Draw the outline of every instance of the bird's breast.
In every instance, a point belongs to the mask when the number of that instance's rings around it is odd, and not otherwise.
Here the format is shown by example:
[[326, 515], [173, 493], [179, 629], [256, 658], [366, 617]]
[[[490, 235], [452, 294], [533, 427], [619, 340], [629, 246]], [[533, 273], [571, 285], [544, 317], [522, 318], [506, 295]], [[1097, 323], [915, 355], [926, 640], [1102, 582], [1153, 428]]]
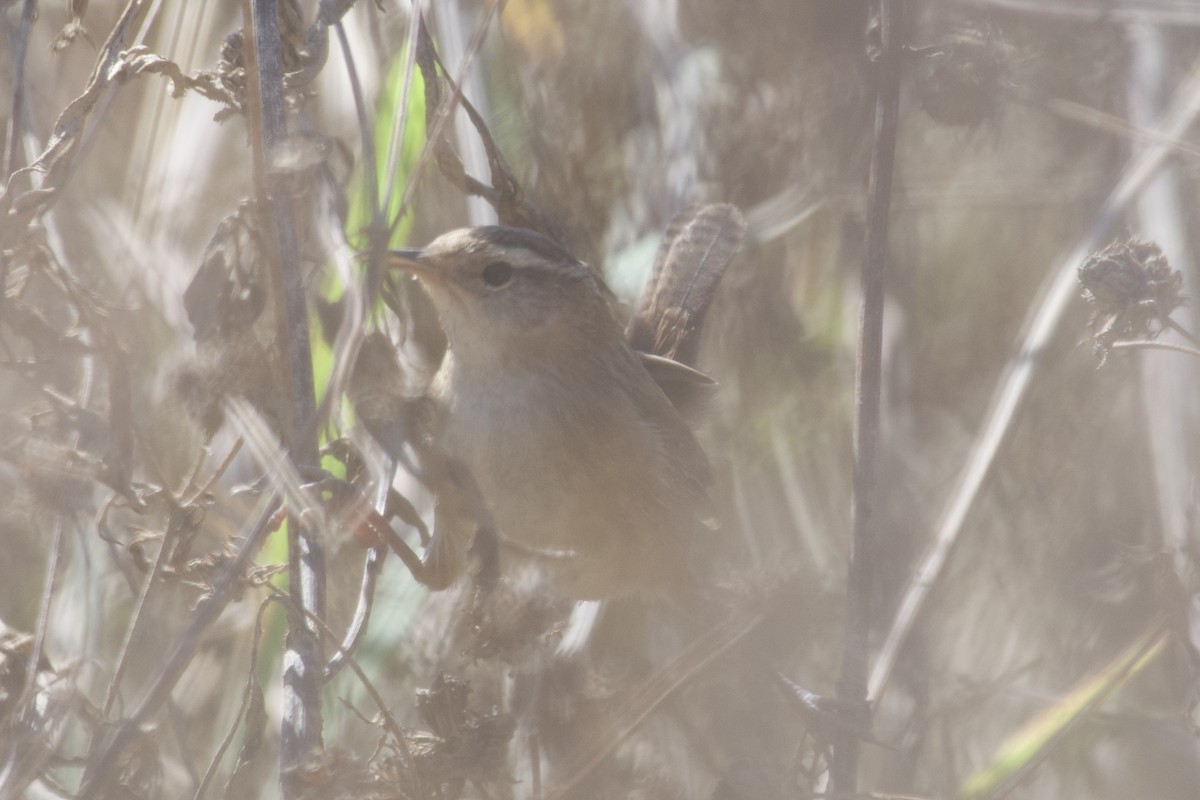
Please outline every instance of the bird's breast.
[[645, 561], [660, 554], [648, 552], [671, 540], [673, 529], [679, 527], [663, 477], [669, 474], [656, 432], [639, 416], [632, 402], [612, 386], [578, 381], [571, 387], [557, 375], [469, 374], [452, 364], [446, 375], [439, 375], [439, 389], [446, 412], [442, 446], [470, 467], [504, 537], [534, 548], [570, 552], [577, 558], [574, 583], [583, 586], [575, 594], [604, 595], [609, 587], [640, 581]]

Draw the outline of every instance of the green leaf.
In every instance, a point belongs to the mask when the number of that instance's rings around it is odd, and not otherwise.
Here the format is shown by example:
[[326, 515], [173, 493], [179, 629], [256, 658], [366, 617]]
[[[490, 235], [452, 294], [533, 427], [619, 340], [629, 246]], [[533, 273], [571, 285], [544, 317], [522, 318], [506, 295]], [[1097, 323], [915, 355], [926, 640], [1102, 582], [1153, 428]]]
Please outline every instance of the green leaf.
[[[415, 167], [425, 143], [425, 100], [424, 85], [414, 67], [408, 99], [400, 152], [395, 159], [396, 168], [391, 197], [376, 199], [383, 205], [385, 219], [391, 220], [398, 213], [404, 190], [415, 171]], [[387, 171], [393, 130], [401, 117], [407, 52], [402, 50], [394, 57], [376, 103], [376, 120], [373, 137], [377, 161], [376, 185], [381, 194], [386, 191], [389, 184]], [[348, 239], [354, 246], [362, 248], [366, 245], [364, 233], [371, 221], [371, 205], [368, 201], [365, 176], [359, 172], [352, 182], [350, 205], [347, 222]], [[411, 217], [406, 215], [397, 226], [389, 241], [389, 246], [398, 247], [406, 242], [411, 226]], [[360, 171], [367, 162], [360, 160]]]
[[1156, 625], [1142, 635], [1099, 672], [1082, 680], [1073, 690], [1025, 724], [1002, 743], [991, 763], [972, 774], [964, 783], [956, 796], [962, 800], [976, 800], [998, 797], [1012, 788], [1043, 761], [1071, 728], [1088, 713], [1098, 708], [1127, 681], [1147, 666], [1163, 651], [1169, 636], [1161, 625]]

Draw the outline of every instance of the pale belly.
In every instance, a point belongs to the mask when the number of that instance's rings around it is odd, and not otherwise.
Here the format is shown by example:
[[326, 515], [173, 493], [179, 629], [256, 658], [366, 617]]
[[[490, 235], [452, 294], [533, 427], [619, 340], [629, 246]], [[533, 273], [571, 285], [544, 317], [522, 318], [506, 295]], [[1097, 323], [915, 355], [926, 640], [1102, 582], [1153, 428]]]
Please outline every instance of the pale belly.
[[[472, 470], [503, 538], [541, 552], [566, 592], [577, 597], [608, 597], [643, 592], [670, 571], [663, 562], [673, 558], [683, 524], [663, 478], [668, 472], [653, 434], [618, 398], [570, 407], [569, 413], [547, 414], [545, 408], [566, 408], [548, 397], [531, 397], [527, 391], [496, 392], [474, 402], [461, 396], [449, 414], [442, 445]], [[508, 556], [529, 557], [529, 553]]]

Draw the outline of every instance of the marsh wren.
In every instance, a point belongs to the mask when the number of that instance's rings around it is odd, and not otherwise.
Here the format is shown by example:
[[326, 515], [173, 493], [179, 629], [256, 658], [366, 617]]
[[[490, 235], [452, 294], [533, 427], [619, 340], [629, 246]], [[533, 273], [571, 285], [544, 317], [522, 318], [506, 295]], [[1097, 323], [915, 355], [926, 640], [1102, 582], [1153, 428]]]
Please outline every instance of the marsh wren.
[[[433, 408], [430, 436], [436, 445], [471, 472], [501, 537], [520, 551], [556, 554], [547, 559], [564, 594], [581, 600], [671, 592], [689, 580], [688, 546], [711, 523], [709, 463], [688, 426], [659, 383], [712, 381], [676, 361], [631, 349], [614, 309], [614, 298], [599, 277], [552, 239], [530, 230], [490, 225], [442, 234], [422, 251], [392, 251], [388, 266], [417, 275], [427, 291], [443, 326], [449, 348], [429, 390]], [[478, 521], [447, 493], [437, 492], [433, 540], [422, 580], [434, 588], [449, 584], [462, 572], [465, 554]]]

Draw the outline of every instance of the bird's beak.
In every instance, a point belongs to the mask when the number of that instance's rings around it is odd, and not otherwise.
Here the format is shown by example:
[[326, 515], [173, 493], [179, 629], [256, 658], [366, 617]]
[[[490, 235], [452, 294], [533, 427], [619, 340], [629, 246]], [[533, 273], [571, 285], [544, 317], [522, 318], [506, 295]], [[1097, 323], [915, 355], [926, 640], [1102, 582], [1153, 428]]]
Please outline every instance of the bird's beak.
[[389, 250], [387, 261], [388, 268], [399, 270], [410, 273], [422, 278], [439, 279], [439, 271], [424, 250], [416, 249]]
[[421, 261], [427, 258], [425, 251], [418, 249], [399, 249], [389, 251], [389, 256], [393, 259], [399, 262], [404, 262]]

